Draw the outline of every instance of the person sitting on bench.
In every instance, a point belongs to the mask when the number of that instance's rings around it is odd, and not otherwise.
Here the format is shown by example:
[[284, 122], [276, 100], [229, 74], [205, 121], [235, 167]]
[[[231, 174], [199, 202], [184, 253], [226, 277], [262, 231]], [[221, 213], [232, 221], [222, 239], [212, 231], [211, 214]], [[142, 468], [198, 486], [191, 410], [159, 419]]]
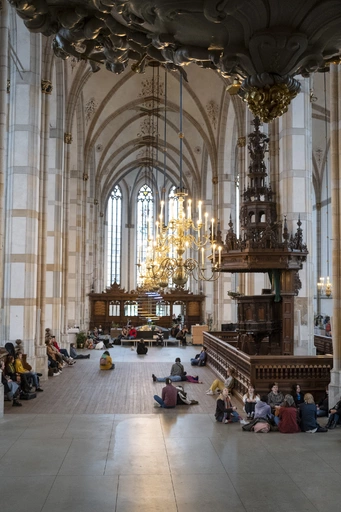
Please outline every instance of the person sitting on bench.
[[11, 401], [13, 406], [22, 406], [22, 404], [17, 399], [20, 394], [20, 385], [16, 382], [12, 381], [12, 379], [4, 373], [5, 367], [4, 362], [2, 359], [0, 362], [0, 370], [2, 371], [1, 378], [2, 385], [4, 386], [4, 393], [8, 400]]
[[25, 374], [27, 376], [32, 378], [33, 384], [35, 387], [37, 392], [43, 392], [43, 390], [40, 386], [39, 381], [39, 377], [37, 373], [35, 372], [26, 370], [23, 366], [22, 361], [22, 353], [19, 352], [15, 361], [15, 366], [16, 372], [20, 374], [20, 375]]

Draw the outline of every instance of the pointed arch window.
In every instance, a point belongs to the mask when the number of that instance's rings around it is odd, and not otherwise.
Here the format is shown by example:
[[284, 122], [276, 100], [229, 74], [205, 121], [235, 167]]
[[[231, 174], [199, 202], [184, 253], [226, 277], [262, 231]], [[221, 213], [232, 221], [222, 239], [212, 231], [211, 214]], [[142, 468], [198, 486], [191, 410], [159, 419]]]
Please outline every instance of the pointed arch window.
[[109, 286], [115, 281], [120, 285], [121, 269], [121, 255], [122, 233], [122, 192], [120, 187], [117, 184], [112, 191], [108, 200], [107, 214], [108, 230], [107, 262], [107, 285]]
[[[137, 229], [136, 231], [137, 235], [136, 245], [137, 249], [137, 261], [142, 263], [145, 261], [149, 237], [153, 237], [154, 231], [154, 196], [151, 188], [145, 183], [138, 192], [137, 199], [137, 219], [136, 223]], [[139, 276], [137, 274], [137, 285], [141, 284]]]

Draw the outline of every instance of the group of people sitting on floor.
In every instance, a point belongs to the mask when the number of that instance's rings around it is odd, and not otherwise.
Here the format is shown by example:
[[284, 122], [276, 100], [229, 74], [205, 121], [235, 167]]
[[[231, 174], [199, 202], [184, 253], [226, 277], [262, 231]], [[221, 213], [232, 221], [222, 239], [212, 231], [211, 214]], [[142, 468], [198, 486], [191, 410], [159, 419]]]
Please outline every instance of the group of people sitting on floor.
[[[247, 392], [243, 397], [244, 408], [248, 421], [243, 421], [243, 430], [258, 432], [268, 432], [271, 430], [277, 430], [282, 433], [290, 433], [307, 432], [311, 433], [320, 432], [326, 432], [330, 429], [334, 428], [338, 422], [341, 415], [341, 400], [329, 411], [330, 415], [326, 427], [320, 426], [317, 421], [318, 413], [318, 408], [315, 403], [313, 396], [309, 393], [302, 394], [299, 383], [295, 386], [291, 394], [284, 395], [278, 390], [278, 385], [275, 381], [272, 386], [271, 390], [268, 395], [259, 396], [252, 385], [249, 386]], [[237, 420], [236, 408], [232, 406], [229, 389], [225, 387], [217, 400], [215, 417], [218, 422], [231, 423]]]

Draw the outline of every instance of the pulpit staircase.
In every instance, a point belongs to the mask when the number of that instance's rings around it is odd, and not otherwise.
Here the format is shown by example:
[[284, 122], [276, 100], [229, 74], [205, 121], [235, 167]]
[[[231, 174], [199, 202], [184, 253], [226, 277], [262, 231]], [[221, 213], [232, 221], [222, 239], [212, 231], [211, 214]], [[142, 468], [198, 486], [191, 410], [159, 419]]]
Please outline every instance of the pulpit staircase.
[[159, 317], [156, 313], [158, 303], [163, 300], [162, 296], [158, 292], [154, 291], [146, 291], [140, 293], [137, 300], [138, 304], [138, 314], [139, 318], [144, 319], [147, 323], [148, 320], [153, 322], [158, 321]]

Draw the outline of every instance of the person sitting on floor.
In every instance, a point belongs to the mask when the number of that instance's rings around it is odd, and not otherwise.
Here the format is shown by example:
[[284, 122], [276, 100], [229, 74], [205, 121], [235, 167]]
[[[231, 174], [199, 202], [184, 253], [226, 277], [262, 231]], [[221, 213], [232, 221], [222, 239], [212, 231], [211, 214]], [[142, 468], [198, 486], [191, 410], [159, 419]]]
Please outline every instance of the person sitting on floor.
[[4, 394], [10, 402], [12, 400], [12, 406], [23, 406], [18, 400], [20, 393], [20, 385], [16, 382], [15, 382], [8, 376], [4, 374], [5, 366], [4, 361], [0, 360], [1, 381], [1, 382], [4, 387]]
[[75, 349], [73, 344], [71, 344], [70, 347], [70, 353], [72, 358], [75, 359], [90, 359], [90, 354], [85, 355], [81, 354], [78, 354], [76, 350]]
[[36, 392], [43, 392], [43, 389], [40, 387], [39, 378], [38, 374], [35, 372], [26, 370], [23, 366], [22, 361], [22, 353], [18, 353], [16, 358], [15, 361], [15, 371], [21, 375], [24, 374], [28, 377], [31, 377], [34, 385], [36, 389]]
[[110, 355], [109, 351], [105, 351], [102, 355], [100, 359], [100, 369], [103, 370], [111, 370], [115, 369], [115, 364], [113, 364], [112, 359]]
[[[301, 430], [298, 423], [298, 411], [295, 404], [294, 398], [289, 394], [285, 396], [284, 401], [282, 405], [279, 410], [278, 419], [279, 419], [278, 424], [278, 428], [279, 432], [284, 433], [299, 433]], [[276, 418], [275, 421], [277, 423]]]
[[271, 390], [268, 395], [268, 403], [271, 407], [272, 413], [275, 413], [277, 408], [277, 411], [284, 401], [284, 397], [282, 393], [278, 391], [278, 384], [279, 383], [275, 382], [272, 385]]
[[328, 432], [328, 429], [320, 426], [317, 422], [317, 409], [314, 401], [314, 397], [309, 393], [304, 394], [304, 403], [299, 405], [300, 419], [300, 426], [302, 431], [311, 433], [320, 432]]
[[136, 351], [138, 355], [146, 355], [148, 353], [148, 349], [146, 345], [145, 344], [144, 339], [140, 339], [137, 343], [137, 347]]
[[238, 413], [236, 413], [237, 407], [232, 406], [231, 402], [228, 388], [224, 388], [222, 392], [218, 397], [216, 403], [216, 408], [215, 417], [217, 422], [227, 423], [231, 423], [235, 421], [239, 421]]
[[166, 381], [166, 386], [162, 388], [162, 395], [160, 398], [158, 395], [154, 395], [154, 400], [163, 408], [174, 408], [177, 404], [177, 397], [178, 393], [176, 387], [173, 386], [171, 381], [170, 378], [166, 378], [165, 383]]
[[323, 397], [319, 402], [317, 405], [317, 417], [322, 417], [327, 416], [328, 418], [329, 408], [329, 392], [328, 385], [325, 390], [325, 393]]
[[166, 382], [166, 379], [170, 379], [172, 382], [181, 381], [186, 374], [180, 358], [176, 358], [174, 364], [172, 365], [170, 375], [167, 377], [157, 377], [153, 374], [152, 373], [152, 378], [154, 382]]
[[301, 386], [299, 384], [295, 384], [292, 388], [292, 396], [294, 400], [296, 407], [297, 407], [302, 403], [304, 403], [304, 394], [301, 390]]
[[191, 399], [188, 398], [187, 394], [184, 389], [183, 386], [179, 385], [177, 387], [176, 385], [177, 393], [177, 405], [197, 405], [199, 402], [195, 400]]
[[341, 399], [340, 399], [333, 408], [330, 409], [330, 414], [327, 425], [326, 426], [327, 429], [332, 429], [336, 428], [337, 425], [341, 416]]
[[224, 383], [221, 379], [215, 379], [209, 389], [207, 390], [206, 394], [209, 395], [213, 395], [217, 392], [222, 390], [227, 387], [230, 393], [234, 386], [234, 371], [232, 368], [228, 368], [226, 374], [226, 378]]
[[206, 365], [207, 357], [207, 349], [204, 345], [199, 355], [194, 358], [191, 359], [191, 365], [205, 366]]
[[242, 401], [243, 399], [245, 413], [247, 414], [247, 418], [253, 418], [255, 413], [255, 408], [256, 404], [260, 401], [260, 398], [258, 394], [256, 394], [254, 387], [251, 383], [248, 387], [248, 391], [244, 395]]

